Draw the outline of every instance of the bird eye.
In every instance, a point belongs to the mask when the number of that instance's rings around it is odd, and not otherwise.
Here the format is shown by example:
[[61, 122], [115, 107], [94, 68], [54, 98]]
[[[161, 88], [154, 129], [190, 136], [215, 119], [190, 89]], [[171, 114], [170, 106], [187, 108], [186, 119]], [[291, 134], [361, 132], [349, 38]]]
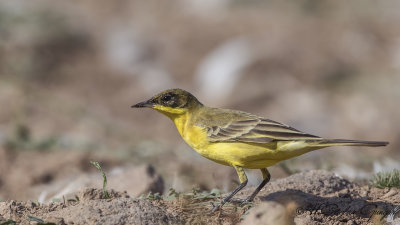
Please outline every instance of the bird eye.
[[165, 95], [162, 97], [162, 101], [166, 102], [171, 100], [172, 98], [172, 96], [168, 94], [169, 95]]

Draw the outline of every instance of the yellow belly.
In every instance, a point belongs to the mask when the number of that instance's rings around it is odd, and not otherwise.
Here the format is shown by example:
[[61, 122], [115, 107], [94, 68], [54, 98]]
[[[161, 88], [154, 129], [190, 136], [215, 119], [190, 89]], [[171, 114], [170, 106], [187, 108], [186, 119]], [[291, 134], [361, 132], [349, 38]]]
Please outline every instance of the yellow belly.
[[194, 149], [198, 152], [203, 156], [209, 159], [222, 164], [231, 166], [234, 165], [240, 166], [244, 168], [248, 168], [252, 169], [263, 168], [273, 165], [279, 162], [274, 155], [276, 154], [275, 151], [266, 147], [254, 146], [244, 143], [212, 143], [202, 149]]
[[212, 143], [207, 141], [207, 135], [203, 129], [196, 127], [198, 128], [191, 129], [190, 132], [185, 132], [182, 136], [189, 145], [201, 155], [209, 159], [218, 163], [230, 166], [235, 165], [250, 169], [259, 169], [271, 166], [279, 162], [305, 153], [315, 149], [308, 146], [308, 144], [303, 141], [275, 141], [268, 143], [262, 144], [239, 142], [216, 142]]
[[241, 143], [212, 143], [202, 149], [194, 149], [203, 156], [209, 159], [222, 164], [231, 166], [235, 165], [250, 169], [259, 169], [271, 166], [281, 161], [303, 154], [312, 150], [305, 147], [304, 143], [296, 143], [292, 141], [288, 142], [278, 141], [260, 145], [261, 144]]

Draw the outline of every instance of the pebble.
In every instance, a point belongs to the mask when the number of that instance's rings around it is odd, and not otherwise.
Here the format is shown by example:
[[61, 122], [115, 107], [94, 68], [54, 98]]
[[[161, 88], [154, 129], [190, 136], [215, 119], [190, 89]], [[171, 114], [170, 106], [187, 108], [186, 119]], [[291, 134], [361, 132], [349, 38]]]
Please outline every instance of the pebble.
[[384, 198], [389, 198], [397, 194], [398, 193], [396, 189], [392, 188], [391, 190], [390, 188], [390, 192], [389, 190], [384, 196], [383, 194], [382, 198], [386, 199]]
[[352, 220], [348, 220], [350, 221], [347, 221], [346, 225], [356, 225], [356, 223]]

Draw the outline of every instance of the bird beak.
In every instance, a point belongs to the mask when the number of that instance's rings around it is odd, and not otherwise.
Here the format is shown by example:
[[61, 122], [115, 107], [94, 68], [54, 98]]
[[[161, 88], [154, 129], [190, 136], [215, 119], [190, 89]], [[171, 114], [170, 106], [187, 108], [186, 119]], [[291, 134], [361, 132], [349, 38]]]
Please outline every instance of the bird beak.
[[155, 104], [150, 100], [152, 99], [145, 101], [144, 101], [131, 106], [131, 108], [142, 108], [146, 107], [150, 108]]

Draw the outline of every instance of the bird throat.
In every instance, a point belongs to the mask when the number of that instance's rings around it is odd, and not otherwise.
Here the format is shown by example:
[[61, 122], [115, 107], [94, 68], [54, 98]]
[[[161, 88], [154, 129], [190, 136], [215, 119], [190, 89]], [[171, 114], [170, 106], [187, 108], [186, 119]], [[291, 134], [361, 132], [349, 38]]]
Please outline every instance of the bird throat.
[[173, 121], [181, 136], [184, 137], [185, 135], [186, 128], [187, 124], [189, 118], [187, 113], [183, 114], [177, 115], [174, 115], [174, 117], [170, 117], [170, 119]]
[[188, 121], [189, 120], [189, 116], [187, 112], [179, 114], [167, 112], [167, 111], [160, 110], [156, 110], [170, 118], [173, 121], [181, 136], [183, 137], [185, 133], [185, 129]]

